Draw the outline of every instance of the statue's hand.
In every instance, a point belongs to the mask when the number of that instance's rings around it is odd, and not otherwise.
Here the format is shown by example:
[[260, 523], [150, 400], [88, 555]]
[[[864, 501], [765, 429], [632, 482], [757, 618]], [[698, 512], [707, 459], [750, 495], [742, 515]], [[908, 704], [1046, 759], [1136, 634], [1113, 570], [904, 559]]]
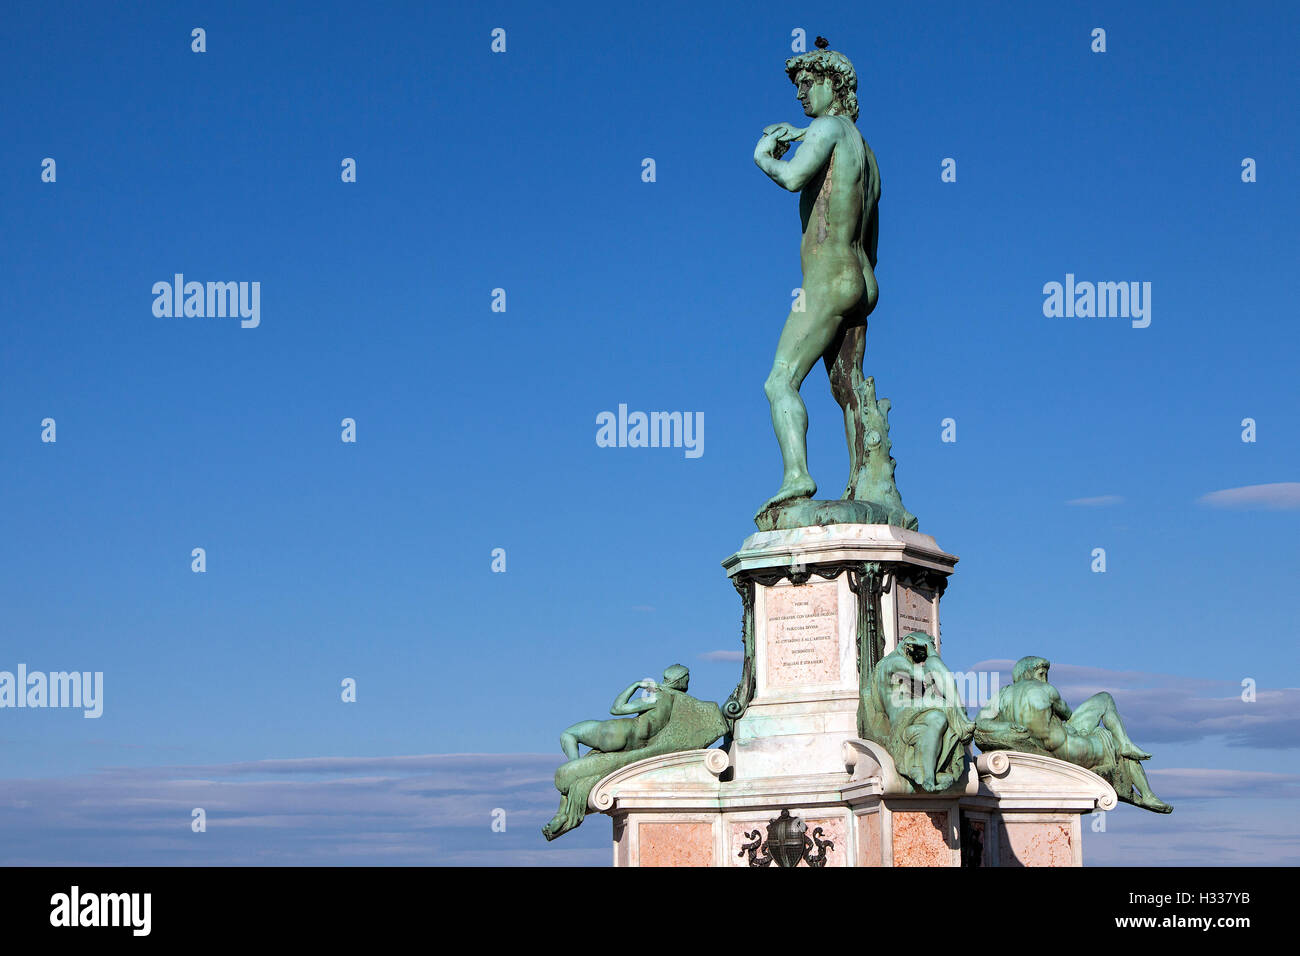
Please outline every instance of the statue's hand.
[[638, 682], [638, 686], [647, 690], [657, 690], [658, 686], [655, 680], [651, 678], [647, 678]]
[[794, 126], [789, 123], [782, 122], [770, 125], [764, 129], [764, 135], [770, 135], [775, 136], [778, 141], [782, 143], [786, 143], [800, 139], [806, 131]]

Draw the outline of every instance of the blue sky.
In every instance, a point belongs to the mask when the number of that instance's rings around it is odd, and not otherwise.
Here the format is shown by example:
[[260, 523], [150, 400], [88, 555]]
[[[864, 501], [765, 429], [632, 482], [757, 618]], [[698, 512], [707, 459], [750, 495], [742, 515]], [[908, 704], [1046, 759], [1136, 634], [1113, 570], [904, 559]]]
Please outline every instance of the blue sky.
[[[626, 683], [686, 662], [699, 697], [725, 699], [740, 666], [703, 655], [738, 648], [739, 603], [719, 564], [753, 529], [750, 517], [781, 479], [762, 386], [799, 272], [797, 202], [754, 168], [751, 150], [765, 124], [803, 118], [783, 69], [794, 27], [826, 35], [857, 64], [862, 130], [881, 164], [880, 301], [868, 331], [866, 369], [889, 399], [898, 485], [922, 529], [962, 560], [943, 601], [944, 657], [955, 670], [1035, 652], [1126, 692], [1137, 738], [1190, 811], [1156, 823], [1117, 811], [1154, 844], [1177, 833], [1215, 863], [1203, 833], [1242, 817], [1204, 781], [1222, 773], [1275, 808], [1259, 814], [1259, 863], [1295, 857], [1295, 775], [1277, 774], [1297, 747], [1296, 491], [1228, 494], [1228, 508], [1198, 501], [1211, 492], [1300, 481], [1293, 284], [1297, 250], [1295, 8], [1287, 4], [1086, 4], [863, 7], [668, 3], [628, 9], [500, 3], [483, 8], [146, 4], [97, 8], [54, 3], [9, 11], [0, 34], [0, 197], [5, 329], [0, 366], [0, 669], [104, 671], [104, 717], [85, 721], [77, 711], [0, 711], [0, 835], [90, 827], [99, 843], [59, 858], [141, 863], [129, 813], [81, 823], [18, 812], [74, 792], [131, 805], [121, 780], [261, 778], [256, 761], [359, 761], [286, 765], [316, 783], [412, 774], [432, 813], [457, 773], [383, 762], [420, 755], [518, 754], [529, 784], [491, 776], [501, 759], [477, 757], [473, 785], [489, 811], [526, 785], [503, 859], [607, 860], [608, 823], [598, 818], [549, 849], [537, 834], [560, 729], [603, 712]], [[262, 322], [153, 316], [151, 286], [180, 272], [197, 281], [260, 281]], [[596, 446], [596, 415], [628, 408], [704, 413], [704, 454]], [[1043, 285], [1070, 273], [1080, 280], [1151, 282], [1152, 322], [1043, 316]], [[812, 474], [834, 495], [848, 470], [839, 415], [819, 367], [805, 384]], [[326, 852], [271, 825], [257, 835], [266, 863]], [[427, 844], [437, 860], [470, 852], [483, 837], [468, 818]], [[339, 859], [378, 863], [422, 826], [415, 808], [401, 830]], [[177, 795], [182, 859], [223, 859], [213, 845], [191, 848], [187, 794]], [[1111, 831], [1096, 843], [1102, 862], [1147, 859]], [[1257, 703], [1232, 705], [1244, 677], [1259, 683]], [[278, 819], [248, 795], [237, 819]], [[1177, 688], [1173, 725], [1154, 703]], [[1090, 52], [1092, 28], [1107, 29], [1107, 53]], [[340, 182], [342, 158], [357, 159], [357, 183]], [[193, 27], [207, 29], [207, 53], [190, 52]], [[207, 573], [190, 572], [192, 548], [206, 548]], [[357, 703], [340, 702], [342, 678], [357, 680]], [[356, 419], [358, 442], [340, 442], [342, 418]], [[489, 51], [492, 28], [507, 30], [507, 52]], [[507, 573], [491, 573], [492, 548], [506, 549]], [[957, 182], [940, 182], [943, 158], [957, 159]], [[57, 443], [40, 441], [43, 418], [57, 420]], [[41, 182], [42, 158], [57, 160], [57, 182]], [[1241, 182], [1243, 158], [1257, 161], [1258, 182]], [[957, 442], [941, 442], [942, 419], [957, 420]], [[1258, 441], [1240, 440], [1245, 417], [1257, 420]], [[1097, 547], [1106, 549], [1107, 573], [1089, 570]]]

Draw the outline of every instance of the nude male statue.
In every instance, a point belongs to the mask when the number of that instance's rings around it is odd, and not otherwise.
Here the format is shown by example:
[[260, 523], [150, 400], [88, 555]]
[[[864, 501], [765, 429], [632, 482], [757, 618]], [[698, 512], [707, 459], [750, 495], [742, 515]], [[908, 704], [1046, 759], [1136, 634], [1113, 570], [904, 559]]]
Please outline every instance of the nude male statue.
[[[784, 466], [783, 485], [759, 512], [786, 500], [812, 497], [818, 487], [808, 472], [806, 438], [808, 418], [798, 389], [819, 357], [825, 363], [834, 397], [844, 410], [850, 457], [850, 479], [843, 498], [852, 500], [861, 490], [854, 485], [867, 459], [861, 412], [870, 387], [863, 374], [866, 322], [879, 297], [875, 273], [880, 175], [874, 155], [855, 126], [858, 113], [856, 72], [845, 55], [824, 48], [788, 59], [786, 68], [805, 112], [814, 121], [804, 130], [782, 122], [766, 128], [754, 151], [754, 162], [778, 185], [801, 196], [803, 302], [788, 314], [765, 389]], [[781, 159], [792, 141], [801, 143], [791, 161]]]
[[[614, 716], [636, 715], [633, 719], [587, 720], [573, 725], [561, 734], [561, 748], [568, 760], [578, 759], [580, 744], [602, 753], [614, 753], [639, 749], [644, 746], [667, 725], [672, 714], [676, 694], [687, 692], [689, 684], [689, 670], [682, 665], [673, 665], [665, 670], [662, 685], [649, 678], [632, 683], [619, 694], [610, 710]], [[649, 691], [648, 695], [635, 701], [630, 699], [640, 688]]]
[[1015, 663], [1012, 685], [1000, 688], [997, 699], [985, 706], [977, 716], [975, 742], [984, 751], [1000, 749], [1039, 752], [1092, 770], [1115, 787], [1119, 799], [1155, 812], [1170, 813], [1173, 808], [1155, 796], [1140, 762], [1152, 757], [1131, 740], [1109, 692], [1098, 692], [1072, 711], [1048, 679], [1050, 663], [1041, 657], [1029, 656]]

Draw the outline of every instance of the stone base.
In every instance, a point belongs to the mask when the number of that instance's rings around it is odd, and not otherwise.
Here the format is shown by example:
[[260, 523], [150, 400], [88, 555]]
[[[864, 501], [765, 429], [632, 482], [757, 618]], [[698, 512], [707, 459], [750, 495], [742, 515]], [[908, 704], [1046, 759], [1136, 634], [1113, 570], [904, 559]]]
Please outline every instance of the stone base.
[[[869, 664], [892, 651], [901, 637], [913, 631], [925, 631], [942, 651], [938, 604], [958, 558], [942, 550], [931, 536], [885, 525], [845, 524], [755, 533], [746, 539], [741, 548], [722, 563], [742, 599], [744, 660], [741, 681], [723, 708], [741, 748], [736, 773], [746, 776], [791, 772], [835, 771], [841, 740], [857, 735], [856, 717], [861, 685], [861, 655], [866, 652]], [[761, 756], [772, 746], [779, 746], [790, 758], [782, 768]], [[798, 750], [805, 745], [819, 751], [813, 763], [803, 761]], [[781, 741], [760, 742], [760, 738], [787, 738]]]
[[[740, 683], [722, 709], [732, 730], [730, 748], [688, 751], [638, 761], [602, 778], [589, 793], [589, 807], [613, 817], [616, 866], [746, 866], [781, 861], [832, 866], [1081, 866], [1081, 815], [1116, 806], [1116, 792], [1099, 775], [1050, 757], [1006, 751], [968, 758], [959, 783], [943, 793], [919, 792], [897, 773], [892, 759], [880, 745], [859, 739], [857, 716], [864, 675], [908, 633], [921, 630], [940, 644], [939, 604], [957, 560], [928, 535], [886, 524], [842, 523], [809, 526], [806, 514], [800, 527], [752, 534], [723, 564], [742, 599], [744, 660]], [[804, 502], [787, 507], [845, 508], [860, 502]], [[799, 860], [805, 834], [816, 848]], [[768, 827], [785, 810], [792, 818]]]
[[815, 500], [801, 497], [765, 507], [754, 519], [759, 531], [789, 530], [798, 528], [826, 526], [843, 524], [890, 525], [912, 531], [918, 530], [918, 520], [899, 506], [894, 508], [877, 502], [852, 500]]
[[[900, 636], [917, 629], [930, 634], [942, 651], [939, 623], [939, 600], [959, 558], [942, 550], [931, 535], [880, 524], [839, 524], [754, 533], [745, 540], [739, 550], [721, 562], [729, 577], [738, 585], [749, 580], [754, 583], [754, 643], [760, 656], [767, 648], [767, 600], [776, 586], [788, 583], [801, 588], [838, 577], [838, 569], [877, 563], [888, 577], [881, 599], [881, 627], [885, 653], [892, 651]], [[756, 672], [758, 696], [764, 696], [768, 686], [810, 690], [838, 684], [857, 689], [857, 673], [844, 673], [834, 677], [824, 673], [795, 675], [793, 680], [778, 679], [763, 667]], [[845, 641], [856, 669], [857, 595], [842, 587], [835, 601], [841, 610], [836, 626], [836, 639]], [[774, 614], [786, 616], [799, 609], [782, 605]]]
[[732, 754], [720, 749], [690, 751], [641, 761], [604, 778], [590, 793], [590, 808], [613, 816], [615, 866], [749, 866], [755, 839], [766, 840], [768, 824], [784, 809], [801, 820], [825, 849], [825, 866], [1081, 866], [1081, 815], [1114, 808], [1118, 798], [1109, 784], [1091, 772], [1054, 758], [1010, 752], [991, 753], [970, 759], [964, 781], [941, 794], [917, 793], [897, 774], [887, 753], [874, 743], [850, 737], [841, 741], [841, 770], [833, 773], [792, 774], [732, 781]]

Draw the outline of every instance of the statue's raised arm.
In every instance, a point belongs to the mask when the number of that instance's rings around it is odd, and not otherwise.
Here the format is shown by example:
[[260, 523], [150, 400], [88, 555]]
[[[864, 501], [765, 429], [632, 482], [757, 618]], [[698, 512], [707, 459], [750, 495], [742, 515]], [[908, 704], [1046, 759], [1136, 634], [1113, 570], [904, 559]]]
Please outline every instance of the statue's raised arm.
[[[773, 181], [788, 191], [799, 192], [829, 163], [839, 129], [834, 121], [828, 117], [815, 120], [805, 131], [783, 122], [767, 128], [755, 149], [755, 162]], [[802, 143], [793, 158], [787, 162], [780, 159], [792, 141]]]
[[[588, 720], [574, 724], [561, 734], [561, 748], [567, 760], [556, 772], [555, 784], [562, 797], [555, 817], [542, 829], [548, 841], [579, 825], [585, 815], [589, 793], [602, 777], [640, 759], [678, 751], [706, 748], [728, 731], [718, 704], [699, 700], [686, 693], [689, 685], [689, 670], [676, 663], [665, 670], [662, 684], [648, 678], [629, 685], [615, 700], [610, 713], [636, 715], [626, 719]], [[631, 698], [639, 688], [648, 691], [646, 696], [634, 702]], [[580, 757], [579, 746], [591, 748]]]

